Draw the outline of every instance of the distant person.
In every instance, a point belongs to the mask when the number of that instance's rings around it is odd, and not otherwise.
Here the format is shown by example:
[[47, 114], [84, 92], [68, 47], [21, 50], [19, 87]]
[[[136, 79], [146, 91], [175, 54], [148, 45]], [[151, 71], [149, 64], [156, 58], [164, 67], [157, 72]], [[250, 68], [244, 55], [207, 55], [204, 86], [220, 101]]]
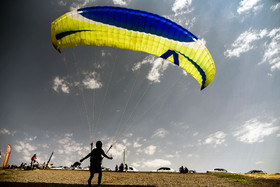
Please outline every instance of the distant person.
[[25, 169], [24, 168], [24, 163], [22, 162], [20, 166], [21, 170]]
[[101, 166], [103, 157], [106, 157], [108, 159], [114, 159], [111, 157], [107, 156], [102, 148], [102, 143], [101, 141], [97, 141], [96, 144], [96, 148], [92, 150], [89, 154], [79, 161], [82, 162], [89, 157], [90, 157], [90, 176], [88, 180], [88, 183], [90, 187], [91, 185], [91, 181], [94, 176], [94, 173], [99, 173], [98, 180], [98, 185], [102, 184], [101, 183], [102, 175], [102, 171]]
[[118, 166], [117, 164], [115, 167], [115, 171], [117, 172], [119, 167]]
[[186, 167], [185, 166], [184, 172], [187, 173], [189, 172], [188, 168]]
[[129, 171], [128, 170], [128, 166], [129, 165], [125, 164], [125, 172]]
[[27, 163], [23, 163], [25, 164], [23, 166], [24, 170], [26, 170], [28, 166]]
[[31, 158], [31, 170], [35, 169], [34, 168], [35, 163], [37, 158], [35, 153]]
[[122, 162], [119, 167], [119, 171], [122, 172], [123, 172], [124, 168], [124, 166]]
[[184, 167], [182, 165], [179, 169], [180, 174], [181, 173], [184, 173]]

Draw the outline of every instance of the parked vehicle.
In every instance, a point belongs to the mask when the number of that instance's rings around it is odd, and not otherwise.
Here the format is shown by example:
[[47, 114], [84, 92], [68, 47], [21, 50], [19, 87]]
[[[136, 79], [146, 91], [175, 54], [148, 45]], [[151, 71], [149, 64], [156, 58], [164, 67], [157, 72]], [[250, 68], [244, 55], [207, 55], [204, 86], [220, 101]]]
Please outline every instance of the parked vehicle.
[[196, 173], [196, 171], [194, 170], [189, 170], [188, 173]]
[[267, 173], [261, 170], [250, 170], [250, 171], [245, 174], [267, 174]]
[[228, 171], [222, 168], [216, 168], [213, 170], [208, 170], [207, 173], [227, 173]]
[[157, 172], [175, 172], [177, 171], [173, 169], [168, 167], [162, 167], [158, 169], [157, 168]]
[[136, 172], [139, 171], [135, 168], [131, 166], [129, 166], [127, 171], [130, 172]]
[[111, 169], [107, 167], [102, 167], [102, 171], [111, 171]]
[[61, 170], [65, 168], [62, 166], [54, 166], [49, 169]]

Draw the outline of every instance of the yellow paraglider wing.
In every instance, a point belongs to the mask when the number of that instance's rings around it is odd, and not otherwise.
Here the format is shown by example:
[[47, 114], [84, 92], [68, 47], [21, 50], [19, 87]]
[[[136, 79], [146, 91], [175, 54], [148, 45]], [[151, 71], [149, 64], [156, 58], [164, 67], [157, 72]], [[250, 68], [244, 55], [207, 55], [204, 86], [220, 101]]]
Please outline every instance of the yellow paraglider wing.
[[194, 77], [201, 86], [202, 89], [208, 86], [214, 78], [215, 72], [215, 67], [214, 62], [208, 50], [197, 37], [186, 29], [175, 23], [161, 16], [143, 11], [117, 7], [91, 7], [81, 9], [64, 14], [52, 23], [51, 30], [52, 43], [57, 50], [80, 45], [86, 45], [107, 46], [149, 53], [168, 60], [178, 65]]

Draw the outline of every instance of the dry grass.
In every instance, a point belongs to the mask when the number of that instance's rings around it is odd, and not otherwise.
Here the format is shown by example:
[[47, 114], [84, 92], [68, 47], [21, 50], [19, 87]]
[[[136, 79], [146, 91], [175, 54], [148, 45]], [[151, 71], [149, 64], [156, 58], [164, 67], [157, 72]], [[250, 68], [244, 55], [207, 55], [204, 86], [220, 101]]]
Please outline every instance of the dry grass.
[[[125, 173], [115, 172], [103, 172], [102, 185], [115, 186], [137, 185], [142, 186], [212, 186], [280, 186], [280, 175], [262, 175], [264, 177], [260, 179], [261, 175], [256, 176], [258, 178], [253, 178], [254, 176], [227, 174], [227, 175], [195, 174], [164, 173], [146, 172]], [[32, 171], [10, 170], [0, 170], [0, 183], [9, 182], [4, 184], [21, 183], [32, 183], [37, 185], [38, 183], [43, 184], [53, 184], [50, 186], [55, 186], [54, 184], [67, 184], [86, 185], [89, 175], [89, 171], [58, 170], [36, 170]], [[93, 180], [92, 185], [97, 183], [97, 173]]]
[[280, 179], [280, 175], [278, 174], [245, 174], [243, 175], [255, 178], [258, 178], [271, 179], [279, 180]]

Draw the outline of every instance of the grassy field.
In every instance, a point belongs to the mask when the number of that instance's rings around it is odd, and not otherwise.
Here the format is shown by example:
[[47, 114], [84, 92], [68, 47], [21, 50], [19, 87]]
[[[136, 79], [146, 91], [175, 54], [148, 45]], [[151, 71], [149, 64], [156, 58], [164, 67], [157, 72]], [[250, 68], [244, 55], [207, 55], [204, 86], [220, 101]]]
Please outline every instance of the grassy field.
[[[225, 174], [216, 174], [218, 173], [210, 174], [203, 173], [191, 174], [169, 173], [143, 172], [122, 173], [118, 172], [103, 172], [102, 182], [102, 186], [205, 186], [276, 186], [280, 186], [280, 175], [257, 175]], [[66, 186], [86, 186], [89, 175], [89, 171], [58, 170], [35, 170], [31, 171], [13, 170], [0, 170], [0, 186]], [[97, 184], [97, 173], [92, 182], [92, 184]]]

